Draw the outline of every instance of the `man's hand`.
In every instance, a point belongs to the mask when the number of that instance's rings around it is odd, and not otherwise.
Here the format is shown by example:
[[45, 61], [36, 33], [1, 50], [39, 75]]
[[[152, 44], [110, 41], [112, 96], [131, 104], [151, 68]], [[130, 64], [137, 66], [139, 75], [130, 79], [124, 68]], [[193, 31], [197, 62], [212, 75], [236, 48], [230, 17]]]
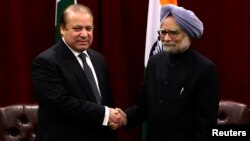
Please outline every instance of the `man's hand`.
[[109, 109], [110, 111], [109, 120], [108, 124], [111, 129], [115, 130], [122, 126], [126, 125], [127, 123], [127, 118], [125, 113], [119, 108], [114, 108], [116, 109], [110, 108]]

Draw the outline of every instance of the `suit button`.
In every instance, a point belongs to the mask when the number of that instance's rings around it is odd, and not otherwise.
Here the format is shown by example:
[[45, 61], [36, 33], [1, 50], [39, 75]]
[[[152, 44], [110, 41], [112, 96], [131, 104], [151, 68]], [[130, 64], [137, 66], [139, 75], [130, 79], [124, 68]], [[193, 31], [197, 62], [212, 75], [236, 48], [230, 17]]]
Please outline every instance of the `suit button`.
[[163, 100], [159, 100], [158, 104], [159, 102], [160, 106], [163, 102]]
[[168, 83], [170, 82], [166, 81], [165, 80], [164, 85], [168, 85]]

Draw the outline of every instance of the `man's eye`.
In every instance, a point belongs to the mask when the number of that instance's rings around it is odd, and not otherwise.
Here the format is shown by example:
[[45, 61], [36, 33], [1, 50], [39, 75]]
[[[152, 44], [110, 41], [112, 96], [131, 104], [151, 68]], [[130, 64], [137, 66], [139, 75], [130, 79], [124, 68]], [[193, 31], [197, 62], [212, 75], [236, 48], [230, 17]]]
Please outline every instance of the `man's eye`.
[[93, 29], [93, 27], [91, 26], [87, 26], [85, 27], [86, 31], [92, 31]]
[[168, 32], [166, 30], [162, 30], [161, 33], [163, 35], [167, 34]]
[[76, 31], [80, 31], [82, 29], [78, 27], [74, 27], [73, 30]]
[[176, 35], [180, 33], [177, 31], [169, 31], [169, 34]]

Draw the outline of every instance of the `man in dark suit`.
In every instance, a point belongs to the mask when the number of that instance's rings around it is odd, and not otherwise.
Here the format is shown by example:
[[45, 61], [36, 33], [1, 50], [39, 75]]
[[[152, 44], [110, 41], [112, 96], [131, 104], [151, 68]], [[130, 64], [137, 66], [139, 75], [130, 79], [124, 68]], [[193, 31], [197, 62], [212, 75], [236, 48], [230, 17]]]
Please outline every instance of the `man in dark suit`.
[[127, 121], [126, 127], [128, 128], [142, 122], [147, 121], [146, 139], [149, 141], [203, 141], [208, 140], [211, 135], [211, 128], [216, 124], [218, 111], [219, 99], [219, 81], [215, 65], [208, 59], [196, 51], [191, 45], [191, 39], [201, 38], [203, 31], [203, 24], [192, 11], [171, 4], [162, 7], [161, 12], [161, 28], [159, 31], [159, 35], [163, 45], [164, 51], [151, 57], [149, 61], [146, 69], [144, 82], [138, 102], [133, 106], [125, 110]]
[[[112, 141], [116, 139], [114, 131], [109, 127], [109, 123], [115, 123], [119, 124], [120, 116], [114, 109], [109, 107], [114, 107], [108, 77], [107, 67], [105, 63], [102, 55], [89, 48], [93, 40], [93, 16], [89, 8], [83, 5], [77, 4], [68, 7], [64, 12], [61, 19], [60, 30], [62, 37], [62, 39], [53, 46], [40, 54], [33, 60], [32, 69], [32, 74], [35, 90], [39, 101], [38, 120], [38, 125], [36, 135], [36, 141]], [[89, 71], [87, 74], [87, 67]]]

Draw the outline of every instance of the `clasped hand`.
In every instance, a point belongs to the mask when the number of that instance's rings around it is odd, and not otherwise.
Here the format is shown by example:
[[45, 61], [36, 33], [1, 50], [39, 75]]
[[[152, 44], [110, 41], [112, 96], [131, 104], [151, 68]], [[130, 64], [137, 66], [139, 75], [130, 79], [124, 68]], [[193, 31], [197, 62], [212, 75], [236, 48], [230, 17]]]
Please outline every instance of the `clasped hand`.
[[110, 110], [109, 119], [108, 125], [111, 129], [115, 130], [118, 129], [118, 128], [123, 126], [127, 124], [127, 118], [125, 113], [119, 108], [114, 108], [116, 109], [110, 108], [108, 109]]

